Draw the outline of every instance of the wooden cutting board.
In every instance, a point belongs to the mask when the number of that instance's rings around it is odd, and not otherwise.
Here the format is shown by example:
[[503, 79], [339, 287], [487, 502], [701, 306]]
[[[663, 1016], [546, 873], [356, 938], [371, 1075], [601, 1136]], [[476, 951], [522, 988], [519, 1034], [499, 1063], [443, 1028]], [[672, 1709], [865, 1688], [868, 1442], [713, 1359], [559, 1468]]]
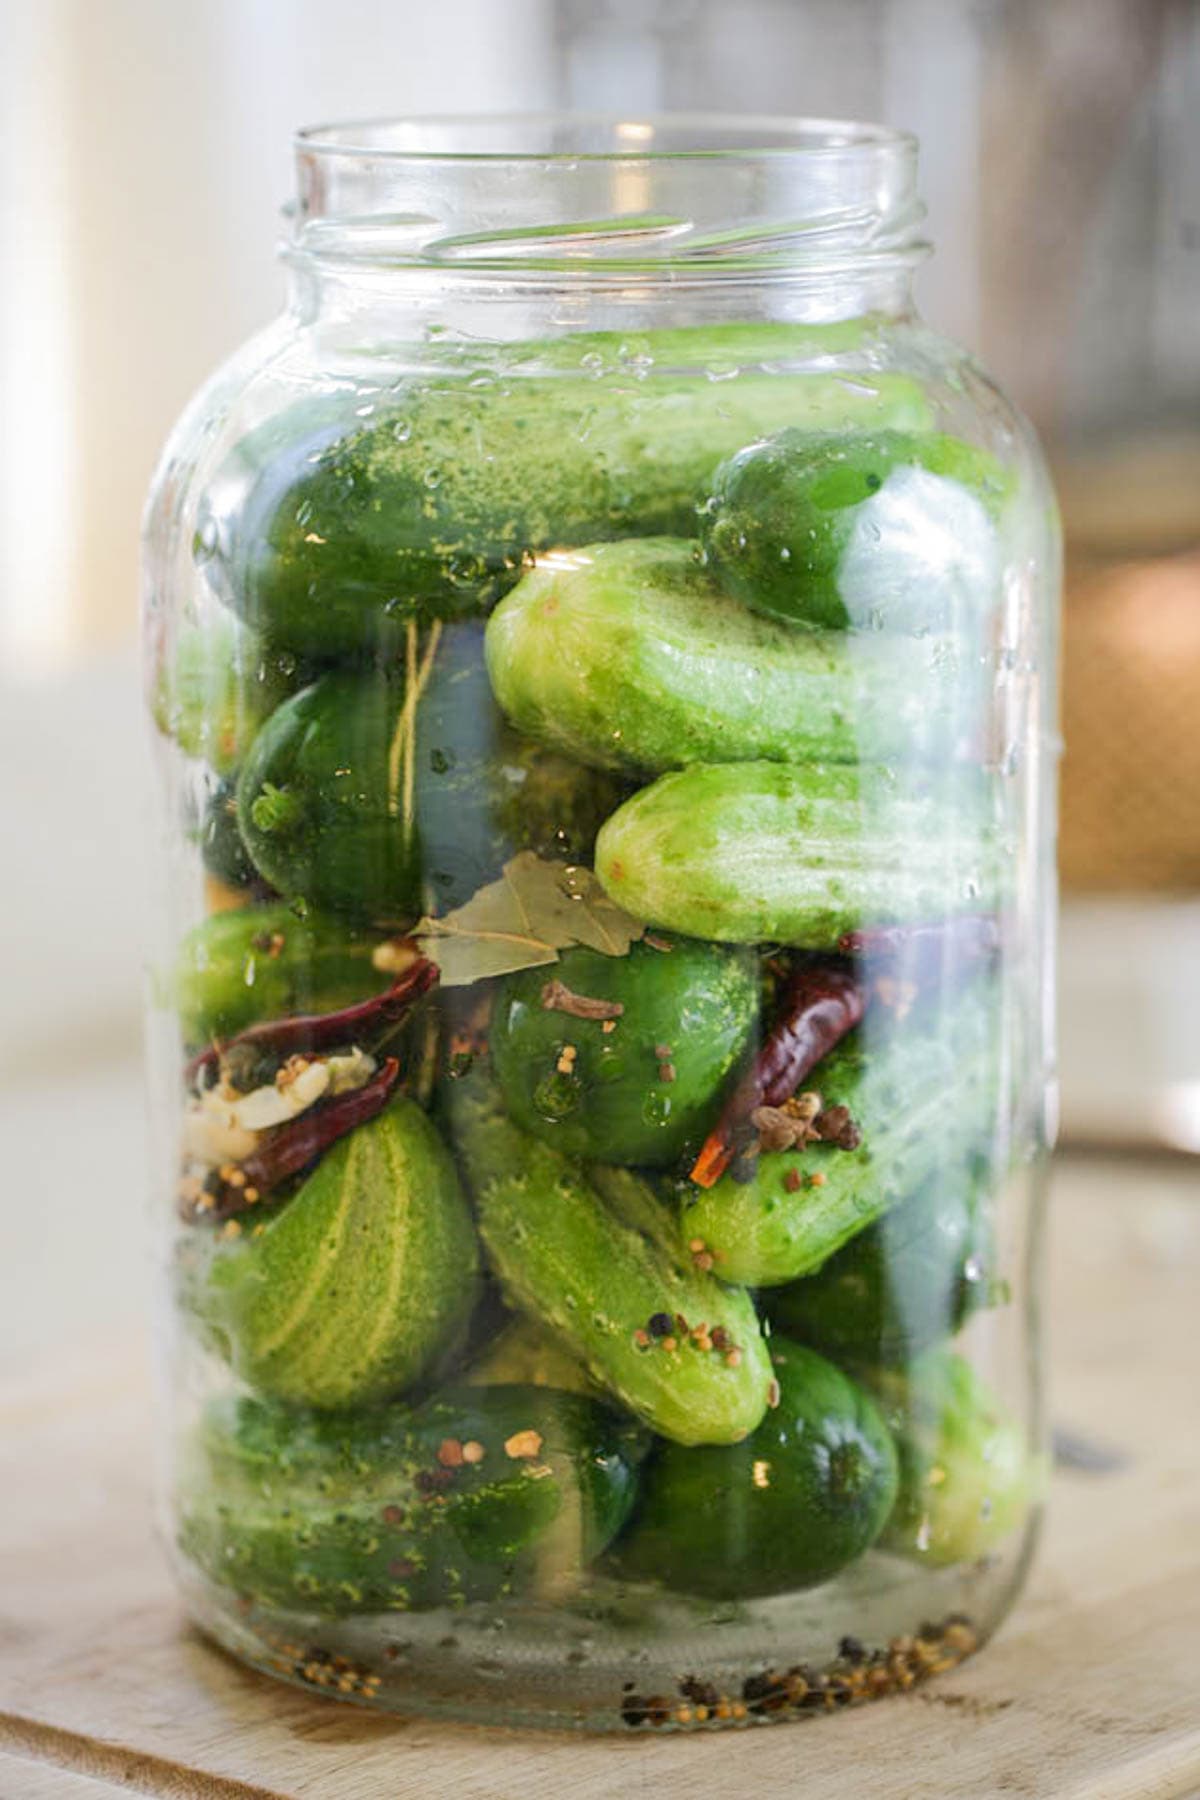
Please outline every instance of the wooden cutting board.
[[1054, 1416], [1084, 1445], [1114, 1451], [1103, 1467], [1059, 1469], [1043, 1548], [1027, 1596], [995, 1642], [977, 1660], [909, 1695], [809, 1723], [690, 1737], [591, 1739], [434, 1725], [370, 1715], [272, 1684], [207, 1646], [183, 1621], [154, 1541], [147, 1495], [147, 1382], [139, 1340], [67, 1345], [0, 1389], [0, 1800], [99, 1800], [128, 1791], [183, 1800], [439, 1800], [579, 1800], [621, 1795], [739, 1800], [742, 1795], [802, 1795], [808, 1800], [906, 1800], [910, 1796], [1034, 1796], [1041, 1800], [1183, 1800], [1200, 1792], [1200, 1183], [1190, 1165], [1073, 1159], [1058, 1165], [1052, 1214]]

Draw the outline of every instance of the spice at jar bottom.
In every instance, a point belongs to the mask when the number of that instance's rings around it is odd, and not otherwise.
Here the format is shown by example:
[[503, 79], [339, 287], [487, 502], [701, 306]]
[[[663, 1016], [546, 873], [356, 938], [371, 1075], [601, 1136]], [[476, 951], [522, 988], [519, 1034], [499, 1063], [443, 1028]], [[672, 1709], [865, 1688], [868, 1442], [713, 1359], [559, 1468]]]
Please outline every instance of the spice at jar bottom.
[[918, 1635], [893, 1638], [886, 1647], [868, 1651], [856, 1638], [843, 1637], [836, 1655], [818, 1669], [804, 1663], [778, 1673], [771, 1668], [745, 1678], [735, 1698], [712, 1682], [691, 1674], [679, 1681], [675, 1701], [659, 1695], [642, 1697], [629, 1682], [622, 1693], [619, 1710], [622, 1721], [627, 1727], [710, 1727], [822, 1713], [907, 1690], [932, 1676], [948, 1672], [976, 1650], [978, 1641], [969, 1620], [956, 1612], [940, 1624], [924, 1624]]

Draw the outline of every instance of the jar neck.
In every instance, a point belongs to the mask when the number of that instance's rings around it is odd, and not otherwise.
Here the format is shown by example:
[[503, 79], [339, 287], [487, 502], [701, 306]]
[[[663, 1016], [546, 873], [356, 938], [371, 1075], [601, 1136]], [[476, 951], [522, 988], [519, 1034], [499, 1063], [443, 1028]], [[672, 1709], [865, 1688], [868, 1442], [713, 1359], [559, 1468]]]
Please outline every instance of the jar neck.
[[671, 117], [637, 122], [552, 114], [543, 118], [437, 119], [320, 128], [297, 140], [298, 193], [285, 246], [293, 309], [309, 324], [353, 324], [371, 337], [400, 309], [415, 320], [449, 313], [467, 332], [501, 339], [528, 335], [530, 328], [639, 328], [749, 316], [828, 321], [873, 314], [894, 318], [912, 315], [911, 272], [924, 253], [912, 138], [876, 127], [818, 122]]

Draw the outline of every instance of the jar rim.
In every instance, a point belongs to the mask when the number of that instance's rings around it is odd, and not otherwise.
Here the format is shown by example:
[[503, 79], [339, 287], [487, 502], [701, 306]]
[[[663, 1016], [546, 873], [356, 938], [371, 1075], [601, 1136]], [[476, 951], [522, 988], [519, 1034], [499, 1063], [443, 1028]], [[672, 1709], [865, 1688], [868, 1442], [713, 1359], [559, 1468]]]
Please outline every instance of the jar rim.
[[[553, 110], [540, 112], [411, 114], [326, 122], [297, 129], [293, 139], [297, 153], [320, 158], [364, 158], [414, 164], [506, 164], [649, 163], [719, 161], [864, 159], [890, 154], [904, 161], [915, 158], [918, 142], [912, 132], [868, 121], [788, 115], [766, 115], [697, 111], [626, 114], [596, 111]], [[541, 147], [465, 143], [473, 137], [533, 136], [545, 134]], [[613, 140], [602, 148], [587, 148], [586, 139], [607, 136]], [[726, 138], [728, 142], [699, 141]]]
[[575, 282], [726, 280], [754, 275], [827, 278], [857, 267], [904, 271], [922, 252], [914, 136], [885, 126], [849, 121], [695, 112], [665, 113], [634, 119], [607, 112], [550, 112], [402, 117], [308, 127], [295, 137], [298, 192], [286, 254], [331, 268], [436, 269], [463, 277], [563, 276]]

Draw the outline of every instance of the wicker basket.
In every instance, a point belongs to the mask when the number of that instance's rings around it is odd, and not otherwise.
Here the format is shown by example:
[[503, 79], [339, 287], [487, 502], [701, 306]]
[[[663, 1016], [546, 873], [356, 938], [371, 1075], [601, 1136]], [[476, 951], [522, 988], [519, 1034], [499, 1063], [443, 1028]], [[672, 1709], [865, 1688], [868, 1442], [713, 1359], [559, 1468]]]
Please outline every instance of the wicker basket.
[[1062, 773], [1061, 875], [1065, 890], [1121, 892], [1200, 890], [1200, 553], [1093, 563], [1069, 558], [1064, 627], [1063, 722], [1066, 750]]

